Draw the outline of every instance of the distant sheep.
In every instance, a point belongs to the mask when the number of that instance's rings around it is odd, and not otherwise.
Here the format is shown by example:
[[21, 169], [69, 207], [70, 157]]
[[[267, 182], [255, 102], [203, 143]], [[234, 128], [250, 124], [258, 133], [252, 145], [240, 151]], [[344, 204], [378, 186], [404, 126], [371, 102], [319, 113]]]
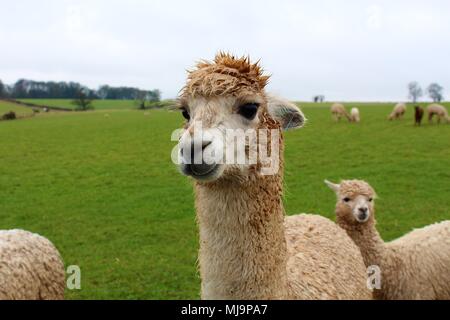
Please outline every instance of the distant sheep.
[[336, 122], [339, 121], [342, 117], [346, 117], [349, 121], [351, 121], [351, 117], [350, 116], [343, 105], [339, 103], [336, 103], [331, 106], [331, 112], [333, 117]]
[[351, 122], [359, 123], [360, 121], [360, 113], [358, 108], [355, 107], [351, 109]]
[[65, 272], [62, 260], [58, 251], [49, 240], [39, 235], [21, 230], [0, 230], [0, 300], [60, 300], [64, 299], [65, 282]]
[[438, 125], [441, 121], [442, 118], [447, 123], [449, 123], [450, 121], [450, 117], [449, 117], [447, 109], [443, 106], [438, 104], [432, 104], [427, 107], [428, 119], [431, 124], [434, 115], [435, 116], [437, 117], [437, 121]]
[[394, 108], [388, 119], [390, 120], [394, 120], [401, 119], [404, 115], [406, 112], [407, 108], [406, 104], [402, 103], [398, 103]]
[[415, 125], [416, 125], [420, 126], [424, 115], [424, 109], [419, 106], [416, 106], [415, 109]]

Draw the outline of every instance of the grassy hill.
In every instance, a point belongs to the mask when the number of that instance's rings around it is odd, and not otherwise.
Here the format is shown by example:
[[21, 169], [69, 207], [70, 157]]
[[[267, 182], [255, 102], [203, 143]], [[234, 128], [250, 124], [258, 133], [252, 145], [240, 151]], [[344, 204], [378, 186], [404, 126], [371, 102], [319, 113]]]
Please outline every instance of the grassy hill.
[[[137, 109], [136, 101], [132, 100], [93, 100], [93, 107], [97, 110], [103, 110], [110, 109], [108, 110], [123, 109]], [[74, 100], [68, 99], [17, 99], [20, 101], [44, 106], [74, 109], [77, 107], [71, 102]], [[170, 100], [168, 100], [160, 103], [160, 104], [165, 105], [170, 104]]]
[[[57, 245], [67, 265], [80, 265], [82, 274], [82, 290], [68, 292], [68, 298], [95, 299], [199, 299], [200, 282], [196, 265], [198, 245], [191, 181], [180, 175], [170, 159], [170, 153], [176, 142], [169, 141], [172, 131], [183, 124], [180, 113], [161, 110], [143, 111], [133, 110], [118, 110], [110, 112], [51, 113], [28, 119], [0, 123], [0, 229], [22, 228], [43, 234]], [[413, 127], [413, 112], [410, 107], [404, 120], [390, 122], [385, 119], [392, 109], [393, 104], [359, 104], [362, 118], [361, 124], [333, 123], [327, 106], [306, 105], [303, 109], [309, 120], [304, 129], [286, 133], [285, 204], [287, 213], [313, 212], [333, 219], [335, 196], [323, 183], [324, 178], [336, 181], [345, 178], [360, 178], [368, 180], [378, 192], [377, 213], [379, 230], [387, 241], [416, 228], [444, 219], [450, 219], [450, 125]]]
[[33, 110], [30, 108], [18, 105], [14, 103], [4, 101], [0, 100], [0, 117], [4, 114], [12, 111], [15, 112], [17, 117], [24, 117], [29, 116], [33, 114]]

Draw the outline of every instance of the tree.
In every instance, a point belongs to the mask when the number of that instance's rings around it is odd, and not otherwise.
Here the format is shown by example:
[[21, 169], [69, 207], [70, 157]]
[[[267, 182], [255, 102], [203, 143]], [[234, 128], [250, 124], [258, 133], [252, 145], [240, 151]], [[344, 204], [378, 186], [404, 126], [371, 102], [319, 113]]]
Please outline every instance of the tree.
[[76, 109], [81, 111], [85, 111], [90, 109], [94, 109], [93, 104], [92, 106], [93, 99], [89, 98], [89, 90], [85, 89], [81, 89], [78, 94], [78, 98], [72, 101], [73, 104], [77, 106]]
[[0, 79], [0, 97], [4, 97], [5, 95], [5, 87], [2, 81]]
[[138, 107], [138, 109], [142, 109], [142, 110], [146, 109], [146, 103], [148, 99], [148, 95], [147, 92], [143, 91], [136, 92], [135, 103]]
[[433, 101], [434, 102], [441, 102], [443, 99], [443, 92], [444, 88], [438, 84], [437, 83], [433, 83], [429, 85], [427, 89], [427, 92], [429, 96]]
[[414, 81], [414, 82], [409, 83], [408, 87], [409, 91], [409, 98], [415, 103], [417, 102], [419, 98], [423, 96], [423, 91], [418, 82]]
[[317, 95], [313, 97], [313, 101], [316, 103], [323, 103], [324, 99], [325, 101], [325, 96], [323, 95]]

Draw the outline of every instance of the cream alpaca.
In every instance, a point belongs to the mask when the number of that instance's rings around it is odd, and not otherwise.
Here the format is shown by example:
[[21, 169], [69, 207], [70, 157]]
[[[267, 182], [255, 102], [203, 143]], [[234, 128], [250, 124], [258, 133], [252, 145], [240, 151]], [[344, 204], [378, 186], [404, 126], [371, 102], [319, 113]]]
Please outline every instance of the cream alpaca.
[[359, 123], [360, 121], [360, 113], [358, 108], [355, 107], [351, 109], [351, 122]]
[[0, 231], [0, 300], [57, 300], [64, 299], [65, 279], [65, 273], [64, 266], [58, 251], [48, 240], [36, 234], [20, 230]]
[[[180, 98], [180, 106], [187, 121], [186, 132], [180, 139], [181, 172], [195, 179], [195, 201], [200, 239], [199, 260], [203, 299], [370, 299], [370, 293], [367, 289], [365, 267], [359, 250], [341, 228], [323, 217], [310, 215], [300, 215], [286, 218], [282, 202], [283, 172], [283, 136], [279, 134], [279, 148], [280, 166], [278, 173], [270, 175], [262, 175], [263, 162], [254, 165], [238, 164], [189, 164], [194, 154], [187, 151], [193, 143], [192, 139], [194, 124], [201, 122], [204, 130], [217, 129], [253, 129], [259, 132], [263, 129], [272, 129], [279, 133], [283, 129], [301, 127], [305, 120], [300, 110], [294, 104], [267, 95], [264, 89], [268, 79], [257, 64], [251, 64], [249, 59], [239, 59], [226, 54], [219, 54], [213, 62], [203, 62], [190, 72], [187, 83]], [[202, 147], [199, 151], [201, 156], [212, 150], [219, 151], [222, 145], [228, 146], [229, 141], [204, 140], [199, 141]]]
[[336, 121], [340, 121], [342, 117], [346, 117], [349, 121], [351, 121], [351, 117], [348, 113], [343, 105], [339, 103], [336, 103], [331, 106], [331, 112], [334, 120]]
[[450, 117], [449, 117], [447, 109], [443, 106], [438, 104], [432, 104], [427, 107], [427, 110], [429, 122], [433, 122], [432, 121], [433, 116], [437, 116], [438, 125], [441, 121], [442, 118], [446, 123], [450, 123]]
[[403, 117], [406, 112], [407, 109], [406, 104], [402, 103], [398, 103], [394, 108], [392, 112], [389, 116], [388, 118], [389, 120], [400, 119]]
[[380, 236], [376, 228], [374, 205], [375, 193], [371, 186], [363, 181], [352, 180], [343, 182], [339, 185], [326, 181], [327, 185], [337, 193], [336, 215], [338, 224], [345, 229], [361, 250], [366, 266], [378, 266], [381, 271], [381, 290], [374, 289], [374, 299], [398, 299], [402, 300], [417, 299], [450, 299], [450, 220], [415, 230], [394, 241], [385, 243]]

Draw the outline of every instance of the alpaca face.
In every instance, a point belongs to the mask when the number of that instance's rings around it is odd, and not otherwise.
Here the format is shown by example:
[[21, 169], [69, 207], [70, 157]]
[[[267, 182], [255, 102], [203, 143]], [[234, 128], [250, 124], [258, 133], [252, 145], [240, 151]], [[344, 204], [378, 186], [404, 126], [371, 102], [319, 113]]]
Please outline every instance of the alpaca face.
[[274, 175], [278, 170], [280, 159], [279, 144], [281, 140], [280, 129], [288, 129], [302, 126], [306, 118], [296, 106], [283, 100], [267, 97], [263, 94], [247, 94], [239, 97], [231, 96], [207, 97], [193, 97], [181, 100], [181, 111], [186, 120], [185, 129], [179, 141], [179, 161], [181, 172], [186, 175], [203, 182], [209, 182], [217, 180], [223, 177], [241, 179], [251, 174], [262, 173], [268, 168], [273, 169]]
[[325, 182], [337, 195], [336, 213], [338, 217], [346, 221], [351, 224], [354, 223], [365, 223], [372, 218], [373, 220], [374, 210], [374, 199], [376, 196], [374, 191], [367, 182], [356, 180], [349, 180], [341, 182], [341, 184], [335, 184], [325, 180]]
[[259, 63], [251, 63], [249, 57], [238, 58], [227, 53], [219, 53], [213, 61], [201, 60], [194, 70], [189, 71], [187, 81], [180, 95], [180, 106], [186, 121], [185, 129], [179, 140], [178, 162], [183, 174], [191, 176], [197, 180], [209, 182], [217, 180], [223, 177], [241, 179], [255, 174], [272, 175], [277, 174], [281, 164], [281, 129], [288, 129], [300, 127], [305, 123], [305, 117], [295, 104], [266, 95], [265, 90], [269, 77], [265, 75]]
[[364, 223], [368, 221], [373, 211], [373, 198], [365, 195], [359, 195], [352, 197], [343, 195], [341, 200], [342, 202], [340, 207], [344, 209], [344, 212], [351, 213], [351, 215], [356, 221], [360, 223]]

